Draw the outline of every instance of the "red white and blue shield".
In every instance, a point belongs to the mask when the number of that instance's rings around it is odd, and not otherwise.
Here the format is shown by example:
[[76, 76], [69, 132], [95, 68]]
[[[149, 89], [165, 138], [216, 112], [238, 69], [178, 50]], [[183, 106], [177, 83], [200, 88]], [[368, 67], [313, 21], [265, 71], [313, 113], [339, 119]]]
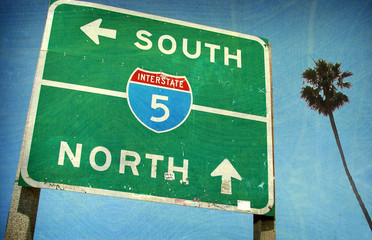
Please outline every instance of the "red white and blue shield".
[[151, 130], [158, 133], [170, 131], [180, 126], [187, 118], [190, 112], [192, 103], [192, 94], [190, 85], [185, 76], [174, 76], [159, 72], [152, 72], [137, 68], [132, 74], [127, 85], [127, 98], [131, 110], [138, 121]]

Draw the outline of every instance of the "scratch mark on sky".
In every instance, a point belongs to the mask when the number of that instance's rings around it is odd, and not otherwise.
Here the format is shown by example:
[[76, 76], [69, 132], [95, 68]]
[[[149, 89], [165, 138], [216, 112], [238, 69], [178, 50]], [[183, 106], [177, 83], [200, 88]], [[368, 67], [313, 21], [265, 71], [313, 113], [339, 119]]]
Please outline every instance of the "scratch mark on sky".
[[[310, 14], [309, 25], [308, 34], [309, 32], [308, 39], [308, 52], [312, 59], [313, 48], [314, 46], [314, 34], [313, 30], [314, 28], [314, 24], [315, 14], [317, 6], [317, 0], [313, 0], [311, 4]], [[309, 59], [309, 61], [308, 65], [311, 65], [311, 59]]]

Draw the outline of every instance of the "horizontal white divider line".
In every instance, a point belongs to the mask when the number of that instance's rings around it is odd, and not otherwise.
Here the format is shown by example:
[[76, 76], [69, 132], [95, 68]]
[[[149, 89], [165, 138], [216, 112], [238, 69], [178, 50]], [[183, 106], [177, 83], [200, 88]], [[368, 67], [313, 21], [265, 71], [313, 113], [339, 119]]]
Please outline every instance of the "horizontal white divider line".
[[112, 90], [108, 90], [99, 88], [92, 87], [79, 85], [75, 84], [59, 82], [47, 80], [41, 80], [41, 84], [43, 85], [67, 89], [80, 91], [105, 95], [118, 97], [123, 98], [127, 98], [127, 94], [125, 92], [121, 92]]
[[200, 111], [217, 114], [222, 115], [239, 118], [245, 119], [258, 121], [263, 122], [267, 122], [266, 117], [259, 116], [253, 115], [248, 114], [244, 113], [237, 112], [226, 110], [214, 108], [202, 106], [193, 104], [191, 108], [191, 109], [195, 110]]
[[[92, 87], [79, 85], [75, 84], [59, 82], [41, 79], [41, 83], [42, 85], [61, 88], [66, 89], [86, 92], [104, 95], [118, 97], [123, 98], [127, 98], [127, 93], [123, 92]], [[239, 118], [258, 121], [263, 122], [267, 122], [266, 117], [237, 112], [226, 110], [209, 107], [192, 104], [191, 109], [193, 110], [200, 111], [210, 113], [222, 115]]]

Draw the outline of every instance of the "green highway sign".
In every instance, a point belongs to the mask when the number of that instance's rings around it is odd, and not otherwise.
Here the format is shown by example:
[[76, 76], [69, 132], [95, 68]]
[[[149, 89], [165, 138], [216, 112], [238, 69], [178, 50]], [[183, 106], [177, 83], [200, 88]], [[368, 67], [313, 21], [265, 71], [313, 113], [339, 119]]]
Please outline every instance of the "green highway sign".
[[274, 206], [274, 183], [272, 115], [272, 102], [269, 47], [266, 39], [185, 22], [92, 3], [65, 0], [53, 3], [49, 10], [37, 68], [21, 155], [21, 184], [34, 187], [66, 190], [182, 205], [266, 215]]

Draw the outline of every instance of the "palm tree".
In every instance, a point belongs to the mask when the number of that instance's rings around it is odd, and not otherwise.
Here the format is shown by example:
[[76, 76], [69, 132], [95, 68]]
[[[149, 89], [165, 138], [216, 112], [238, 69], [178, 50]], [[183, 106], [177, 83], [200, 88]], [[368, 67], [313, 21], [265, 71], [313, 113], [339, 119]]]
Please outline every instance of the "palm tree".
[[356, 197], [372, 232], [372, 226], [371, 219], [365, 206], [358, 192], [352, 177], [348, 169], [339, 138], [333, 115], [333, 111], [343, 106], [344, 104], [349, 102], [348, 96], [340, 92], [339, 89], [350, 88], [352, 84], [344, 81], [345, 78], [353, 75], [353, 73], [348, 71], [344, 72], [340, 72], [340, 63], [333, 64], [322, 59], [318, 59], [320, 60], [314, 61], [316, 65], [313, 69], [311, 68], [306, 69], [302, 74], [304, 80], [301, 92], [301, 98], [305, 100], [310, 108], [325, 116], [329, 116], [330, 121], [335, 138], [346, 174]]

